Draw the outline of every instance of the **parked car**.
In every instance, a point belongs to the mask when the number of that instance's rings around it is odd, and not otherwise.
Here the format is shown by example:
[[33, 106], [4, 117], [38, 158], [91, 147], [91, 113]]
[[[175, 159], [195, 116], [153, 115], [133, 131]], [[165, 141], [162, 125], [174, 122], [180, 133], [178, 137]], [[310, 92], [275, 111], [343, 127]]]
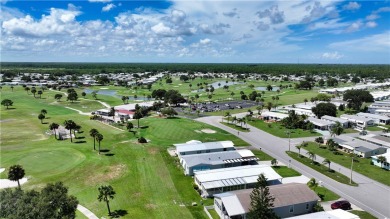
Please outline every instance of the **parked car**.
[[331, 204], [331, 208], [334, 209], [350, 210], [351, 209], [351, 205], [348, 201], [344, 200], [342, 201], [338, 201]]
[[359, 135], [367, 135], [367, 131], [364, 130], [360, 132]]

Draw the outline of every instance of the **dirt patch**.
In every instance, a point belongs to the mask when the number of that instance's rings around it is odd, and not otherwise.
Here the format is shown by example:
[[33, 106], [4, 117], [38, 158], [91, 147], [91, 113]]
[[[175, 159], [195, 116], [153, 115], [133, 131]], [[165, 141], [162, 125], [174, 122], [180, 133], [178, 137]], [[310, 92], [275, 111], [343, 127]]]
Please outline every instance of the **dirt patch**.
[[157, 208], [157, 205], [153, 204], [147, 204], [145, 205], [146, 209], [148, 209], [153, 210]]
[[31, 141], [40, 141], [48, 139], [48, 137], [42, 134], [36, 134], [34, 135], [38, 136], [38, 138]]
[[137, 198], [140, 197], [141, 197], [142, 193], [138, 192], [136, 194], [135, 192], [132, 196]]
[[148, 148], [148, 152], [149, 154], [154, 155], [160, 151], [156, 148]]
[[216, 131], [211, 129], [202, 129], [201, 131], [208, 134], [212, 134], [216, 133]]
[[118, 178], [124, 174], [126, 172], [127, 168], [124, 164], [119, 164], [117, 165], [109, 166], [104, 173], [100, 173], [92, 175], [86, 179], [84, 183], [87, 185], [94, 184], [96, 184]]

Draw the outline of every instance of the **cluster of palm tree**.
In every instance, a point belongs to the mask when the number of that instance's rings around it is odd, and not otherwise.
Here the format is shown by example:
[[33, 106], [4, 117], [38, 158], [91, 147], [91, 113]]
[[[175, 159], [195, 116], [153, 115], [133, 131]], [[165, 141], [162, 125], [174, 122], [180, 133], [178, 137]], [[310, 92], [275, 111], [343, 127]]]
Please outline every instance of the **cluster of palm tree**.
[[81, 126], [77, 124], [72, 120], [66, 120], [65, 119], [64, 124], [65, 129], [69, 130], [69, 134], [70, 136], [71, 142], [73, 142], [72, 137], [72, 131], [73, 129], [73, 134], [76, 138], [76, 134], [75, 132], [80, 130], [81, 128]]
[[38, 114], [38, 119], [41, 120], [41, 124], [43, 124], [43, 119], [47, 118], [46, 117], [47, 111], [46, 109], [42, 109], [40, 112], [39, 116]]
[[98, 130], [93, 128], [89, 132], [90, 136], [94, 139], [94, 146], [93, 150], [96, 150], [96, 140], [98, 143], [98, 154], [100, 154], [100, 149], [101, 141], [103, 140], [103, 136]]

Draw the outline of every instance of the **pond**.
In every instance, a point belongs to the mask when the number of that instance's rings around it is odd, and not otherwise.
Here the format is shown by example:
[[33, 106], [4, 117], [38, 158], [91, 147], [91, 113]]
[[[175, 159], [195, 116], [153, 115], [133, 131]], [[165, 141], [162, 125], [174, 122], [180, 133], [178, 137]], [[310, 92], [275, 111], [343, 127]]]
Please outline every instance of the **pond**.
[[[257, 87], [254, 89], [261, 91], [267, 91], [267, 87]], [[280, 87], [274, 86], [272, 86], [272, 91], [276, 91], [280, 89]]]
[[[90, 94], [94, 91], [97, 91], [97, 94], [105, 95], [114, 97], [118, 98], [122, 98], [122, 95], [118, 95], [117, 92], [118, 91], [105, 89], [100, 90], [84, 89], [84, 91], [86, 94]], [[134, 96], [135, 95], [127, 95], [129, 98], [129, 100], [149, 100], [147, 98], [141, 95], [136, 95], [139, 96], [135, 99]], [[98, 96], [97, 98], [99, 98]]]
[[[215, 82], [211, 84], [208, 85], [211, 86], [209, 85], [213, 86], [216, 89], [221, 88], [226, 85], [228, 86], [233, 85], [240, 84], [244, 84], [241, 82], [236, 82], [228, 81], [228, 83], [225, 82], [227, 81], [219, 81]], [[220, 84], [220, 86], [217, 85]]]

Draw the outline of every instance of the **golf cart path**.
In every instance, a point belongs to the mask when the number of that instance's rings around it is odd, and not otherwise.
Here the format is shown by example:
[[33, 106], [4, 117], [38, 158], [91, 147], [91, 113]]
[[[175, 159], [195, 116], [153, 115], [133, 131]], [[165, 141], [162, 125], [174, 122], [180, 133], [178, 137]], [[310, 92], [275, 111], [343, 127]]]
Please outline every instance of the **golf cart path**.
[[77, 207], [77, 211], [78, 210], [84, 215], [88, 218], [91, 219], [100, 219], [97, 216], [88, 209], [83, 206], [79, 204]]

